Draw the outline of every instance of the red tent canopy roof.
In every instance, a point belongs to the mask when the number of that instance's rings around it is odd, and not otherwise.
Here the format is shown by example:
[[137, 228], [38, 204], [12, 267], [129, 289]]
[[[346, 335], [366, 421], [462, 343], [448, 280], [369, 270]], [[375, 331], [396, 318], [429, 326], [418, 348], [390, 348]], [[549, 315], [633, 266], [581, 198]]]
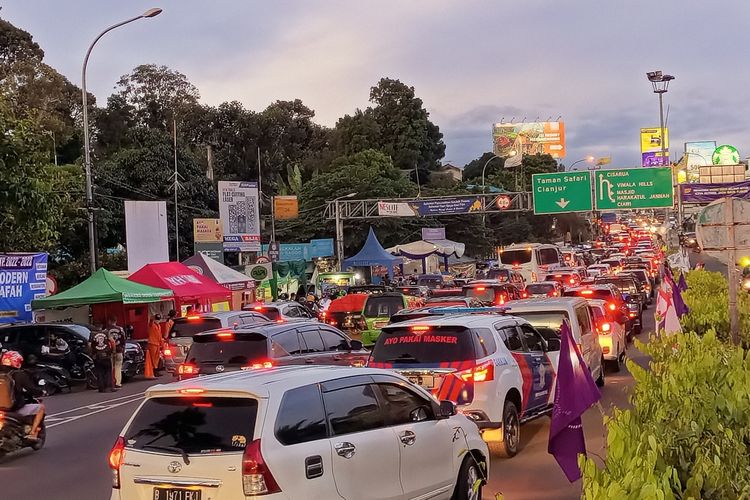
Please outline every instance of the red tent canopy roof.
[[367, 294], [349, 294], [331, 301], [331, 302], [327, 310], [328, 313], [341, 312], [351, 312], [362, 311], [368, 296]]
[[177, 262], [165, 262], [146, 265], [131, 275], [128, 279], [132, 281], [148, 285], [172, 290], [176, 298], [197, 297], [214, 297], [218, 296], [225, 297], [230, 297], [230, 292], [210, 278], [200, 275], [181, 263]]

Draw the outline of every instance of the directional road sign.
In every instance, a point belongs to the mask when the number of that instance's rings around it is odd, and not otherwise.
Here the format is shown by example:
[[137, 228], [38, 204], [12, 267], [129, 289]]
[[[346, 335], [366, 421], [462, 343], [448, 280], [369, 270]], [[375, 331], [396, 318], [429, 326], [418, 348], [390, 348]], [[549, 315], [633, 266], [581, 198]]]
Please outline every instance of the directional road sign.
[[673, 189], [671, 168], [637, 168], [610, 170], [599, 170], [594, 173], [595, 196], [596, 210], [629, 210], [652, 208], [668, 208], [673, 206]]
[[532, 175], [533, 203], [534, 212], [536, 215], [592, 211], [591, 188], [590, 172], [574, 172], [561, 172], [538, 174]]

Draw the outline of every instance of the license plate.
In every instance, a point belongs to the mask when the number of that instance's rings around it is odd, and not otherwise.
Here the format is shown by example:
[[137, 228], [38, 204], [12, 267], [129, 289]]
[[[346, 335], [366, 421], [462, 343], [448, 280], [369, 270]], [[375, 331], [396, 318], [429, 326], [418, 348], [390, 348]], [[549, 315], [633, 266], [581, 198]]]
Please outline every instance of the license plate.
[[199, 490], [168, 488], [154, 488], [153, 500], [201, 500], [201, 491]]
[[387, 326], [388, 322], [389, 321], [377, 321], [373, 323], [374, 328], [378, 329], [382, 329], [383, 327]]
[[409, 376], [408, 379], [413, 383], [427, 389], [432, 389], [434, 386], [434, 377], [430, 375], [421, 375], [419, 376]]

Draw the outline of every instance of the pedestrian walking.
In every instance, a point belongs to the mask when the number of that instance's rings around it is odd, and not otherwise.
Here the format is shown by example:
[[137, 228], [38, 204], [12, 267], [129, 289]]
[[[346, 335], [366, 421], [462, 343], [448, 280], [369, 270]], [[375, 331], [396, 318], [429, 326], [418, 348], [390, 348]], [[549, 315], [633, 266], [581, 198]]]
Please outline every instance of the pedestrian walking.
[[146, 360], [144, 372], [145, 378], [151, 380], [155, 378], [155, 373], [159, 364], [160, 349], [162, 344], [162, 336], [160, 324], [161, 317], [159, 314], [155, 314], [150, 318], [148, 326], [148, 345], [146, 355]]
[[107, 322], [107, 332], [114, 344], [113, 365], [113, 371], [114, 387], [117, 389], [121, 388], [122, 382], [122, 368], [124, 356], [126, 336], [125, 331], [121, 326], [117, 325], [117, 320], [115, 315], [109, 315]]
[[174, 319], [176, 316], [176, 310], [170, 310], [167, 316], [167, 320], [161, 323], [162, 336], [165, 341], [168, 340], [169, 334], [174, 323]]
[[108, 391], [113, 392], [117, 390], [111, 386], [113, 382], [112, 373], [112, 358], [114, 351], [114, 342], [105, 330], [101, 329], [94, 332], [90, 340], [94, 363], [94, 367], [97, 380], [97, 384], [99, 392], [104, 392]]

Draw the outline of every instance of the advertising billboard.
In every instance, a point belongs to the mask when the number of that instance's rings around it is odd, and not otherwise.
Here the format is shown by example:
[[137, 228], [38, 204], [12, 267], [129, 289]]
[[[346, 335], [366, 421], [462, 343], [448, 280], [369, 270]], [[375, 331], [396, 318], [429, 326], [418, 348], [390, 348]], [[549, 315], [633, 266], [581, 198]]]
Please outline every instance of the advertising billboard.
[[508, 157], [517, 154], [527, 155], [542, 154], [548, 154], [557, 159], [565, 158], [565, 131], [564, 122], [556, 121], [554, 122], [505, 123], [497, 123], [493, 125], [493, 153], [501, 157]]
[[31, 300], [45, 298], [47, 285], [47, 265], [48, 255], [44, 253], [9, 253], [0, 255], [0, 323], [25, 321], [23, 322], [32, 322]]
[[680, 186], [682, 204], [701, 204], [710, 203], [719, 199], [727, 197], [732, 197], [746, 199], [750, 200], [750, 181], [740, 181], [742, 182], [724, 183], [695, 183]]
[[223, 239], [225, 252], [257, 252], [261, 251], [260, 236], [259, 195], [257, 182], [233, 181], [219, 181], [218, 185], [219, 195], [219, 207], [220, 217], [224, 232]]
[[293, 195], [294, 196], [276, 196], [273, 198], [274, 208], [274, 216], [276, 220], [284, 220], [297, 218], [299, 214], [298, 197]]
[[482, 211], [482, 200], [478, 197], [466, 196], [464, 197], [456, 197], [441, 199], [432, 199], [418, 200], [407, 202], [378, 202], [378, 215], [390, 217], [418, 217], [440, 215], [464, 214]]
[[690, 142], [685, 142], [684, 147], [686, 175], [686, 179], [688, 183], [692, 183], [699, 182], [699, 171], [701, 166], [706, 166], [711, 165], [711, 160], [713, 153], [716, 148], [716, 141], [694, 141]]
[[640, 140], [642, 159], [642, 166], [646, 167], [659, 166], [665, 166], [669, 165], [669, 131], [666, 126], [664, 130], [664, 148], [667, 154], [665, 155], [662, 154], [662, 144], [661, 129], [658, 127], [640, 128]]
[[197, 218], [193, 219], [194, 231], [194, 242], [219, 243], [223, 242], [223, 233], [222, 224], [220, 219]]
[[124, 202], [125, 212], [126, 240], [128, 271], [135, 272], [147, 264], [169, 261], [169, 248], [167, 222], [167, 207], [165, 201], [133, 201], [129, 200]]

